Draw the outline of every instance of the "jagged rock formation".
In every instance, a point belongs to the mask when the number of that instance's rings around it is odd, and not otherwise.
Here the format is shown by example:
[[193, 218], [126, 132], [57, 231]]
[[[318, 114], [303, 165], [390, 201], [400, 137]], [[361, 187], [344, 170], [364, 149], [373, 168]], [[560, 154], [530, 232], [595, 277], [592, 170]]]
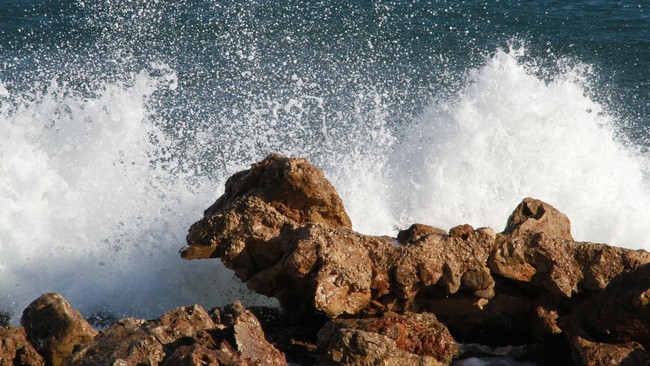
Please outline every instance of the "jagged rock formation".
[[338, 194], [320, 171], [304, 160], [272, 155], [229, 179], [223, 194], [190, 229], [182, 258], [220, 258], [250, 289], [279, 299], [283, 309], [255, 309], [261, 320], [239, 303], [207, 312], [199, 305], [174, 308], [156, 320], [123, 319], [98, 333], [59, 294], [45, 294], [25, 309], [21, 322], [25, 328], [12, 328], [0, 324], [0, 365], [224, 365], [287, 365], [287, 360], [323, 365], [448, 365], [468, 356], [505, 356], [514, 360], [553, 364], [608, 365], [650, 365], [650, 253], [573, 240], [569, 219], [549, 204], [527, 197], [516, 207], [503, 232], [461, 224], [447, 231], [423, 224], [414, 224], [394, 237], [364, 235], [353, 231]]
[[[331, 318], [380, 316], [387, 312], [427, 311], [435, 314], [459, 341], [498, 345], [519, 344], [552, 338], [565, 332], [559, 320], [570, 315], [579, 304], [604, 290], [616, 276], [632, 271], [650, 262], [650, 253], [573, 240], [568, 218], [547, 203], [530, 198], [524, 199], [513, 212], [503, 232], [497, 234], [491, 229], [462, 225], [447, 231], [417, 223], [394, 238], [362, 235], [353, 231], [334, 188], [326, 181], [321, 172], [303, 159], [291, 159], [278, 155], [271, 155], [250, 169], [233, 175], [226, 184], [226, 193], [205, 212], [203, 219], [192, 226], [187, 237], [189, 246], [182, 251], [183, 258], [220, 258], [250, 288], [260, 293], [278, 298], [283, 307], [293, 313], [306, 315], [318, 313]], [[343, 349], [352, 336], [349, 332], [338, 338]], [[378, 338], [357, 332], [354, 339]]]
[[31, 366], [69, 365], [73, 366], [134, 365], [198, 366], [207, 364], [216, 365], [234, 365], [287, 366], [285, 355], [268, 342], [257, 318], [237, 302], [222, 309], [214, 308], [209, 315], [199, 304], [172, 309], [156, 320], [125, 318], [100, 333], [93, 329], [69, 303], [58, 294], [44, 294], [25, 309], [21, 321], [24, 327], [20, 328], [0, 327], [0, 366]]
[[[158, 319], [150, 321], [129, 318], [121, 320], [113, 326], [102, 332], [91, 342], [86, 344], [77, 352], [73, 354], [70, 362], [70, 366], [123, 364], [127, 365], [200, 365], [206, 360], [219, 364], [262, 365], [286, 365], [285, 356], [266, 341], [259, 323], [253, 314], [243, 308], [240, 303], [235, 303], [222, 311], [215, 310], [219, 315], [211, 317], [200, 305], [181, 307], [171, 310]], [[220, 319], [216, 325], [212, 318]]]

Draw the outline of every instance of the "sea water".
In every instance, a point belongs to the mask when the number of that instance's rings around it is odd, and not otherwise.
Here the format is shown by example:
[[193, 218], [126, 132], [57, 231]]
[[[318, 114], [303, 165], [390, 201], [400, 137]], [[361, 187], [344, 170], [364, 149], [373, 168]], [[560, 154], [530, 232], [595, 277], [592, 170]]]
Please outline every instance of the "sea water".
[[392, 235], [416, 221], [447, 229], [465, 223], [502, 229], [513, 208], [526, 196], [542, 199], [570, 216], [574, 238], [650, 250], [650, 188], [648, 184], [648, 132], [650, 109], [650, 8], [643, 2], [580, 1], [576, 2], [455, 1], [443, 2], [349, 1], [65, 1], [58, 2], [0, 1], [0, 310], [11, 313], [16, 323], [22, 310], [43, 292], [59, 292], [86, 315], [109, 313], [119, 316], [155, 317], [173, 306], [198, 303], [211, 308], [243, 297], [247, 304], [274, 304], [272, 300], [249, 293], [218, 260], [183, 261], [179, 256], [188, 228], [220, 194], [227, 177], [274, 152], [308, 158], [322, 169], [340, 193], [356, 230], [363, 233]]

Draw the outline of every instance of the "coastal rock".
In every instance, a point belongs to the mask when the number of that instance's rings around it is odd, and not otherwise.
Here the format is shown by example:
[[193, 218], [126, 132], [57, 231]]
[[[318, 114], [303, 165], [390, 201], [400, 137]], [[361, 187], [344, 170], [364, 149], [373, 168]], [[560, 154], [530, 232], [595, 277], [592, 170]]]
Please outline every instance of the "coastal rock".
[[265, 339], [264, 333], [258, 320], [252, 312], [244, 308], [238, 301], [225, 308], [221, 315], [223, 324], [228, 328], [228, 339], [230, 339], [240, 359], [250, 365], [269, 366], [276, 366], [287, 365], [285, 357], [283, 353], [279, 351]]
[[185, 345], [201, 342], [210, 343], [212, 338], [208, 331], [216, 327], [212, 320], [202, 307], [198, 305], [179, 307], [171, 310], [158, 319], [149, 321], [131, 318], [122, 319], [114, 325], [98, 334], [93, 341], [83, 346], [73, 355], [70, 364], [78, 366], [85, 365], [113, 365], [117, 364], [134, 365], [159, 365], [175, 348]]
[[[435, 315], [428, 313], [412, 313], [398, 314], [390, 312], [379, 317], [360, 319], [339, 319], [331, 321], [322, 328], [318, 335], [318, 346], [328, 357], [330, 361], [355, 363], [351, 360], [357, 360], [358, 348], [373, 340], [379, 340], [382, 347], [376, 348], [374, 353], [365, 354], [373, 359], [370, 364], [378, 364], [389, 362], [385, 359], [400, 354], [402, 358], [416, 361], [420, 364], [432, 363], [449, 364], [458, 351], [458, 346], [445, 326], [436, 319]], [[362, 340], [362, 345], [351, 341], [355, 339]], [[383, 338], [388, 337], [390, 341]]]
[[363, 235], [352, 230], [338, 195], [319, 170], [311, 166], [306, 160], [272, 155], [250, 169], [233, 175], [226, 185], [226, 193], [205, 212], [203, 219], [193, 225], [187, 236], [188, 246], [182, 252], [183, 259], [219, 257], [251, 289], [264, 295], [276, 297], [287, 312], [301, 316], [321, 314], [329, 318], [356, 316], [368, 317], [387, 312], [430, 311], [449, 327], [451, 334], [464, 342], [487, 342], [493, 345], [521, 344], [557, 335], [562, 332], [557, 320], [569, 314], [583, 299], [603, 291], [613, 277], [650, 262], [650, 253], [573, 240], [569, 219], [550, 204], [528, 197], [515, 208], [503, 232], [497, 234], [491, 229], [460, 225], [448, 231], [417, 223], [399, 233], [396, 238]]
[[98, 332], [83, 318], [79, 312], [71, 308], [70, 304], [60, 295], [55, 293], [49, 293], [43, 295], [31, 303], [23, 312], [21, 322], [25, 330], [27, 338], [44, 359], [47, 364], [55, 366], [68, 364], [68, 360], [76, 347], [93, 340]]
[[444, 365], [431, 356], [419, 356], [405, 351], [399, 348], [394, 340], [387, 336], [372, 332], [352, 329], [341, 329], [338, 333], [334, 334], [329, 345], [325, 360], [321, 364], [322, 366], [345, 365], [355, 365], [412, 366], [440, 366]]
[[[242, 248], [248, 245], [262, 245], [278, 234], [278, 230], [285, 225], [293, 226], [306, 223], [322, 223], [330, 226], [351, 228], [351, 222], [335, 189], [324, 176], [321, 170], [313, 166], [306, 159], [290, 159], [277, 154], [271, 154], [263, 161], [252, 165], [251, 169], [236, 173], [227, 180], [224, 194], [211, 206], [205, 210], [203, 219], [192, 225], [187, 239], [191, 246], [182, 251], [182, 257], [188, 259], [226, 256], [232, 258], [240, 252], [224, 252], [218, 243], [225, 241], [232, 241], [231, 249]], [[240, 220], [241, 216], [248, 218], [262, 216], [266, 219], [252, 221]], [[272, 261], [276, 258], [272, 254], [270, 258], [251, 258], [250, 260]], [[251, 210], [233, 216], [233, 212], [246, 209]], [[258, 206], [254, 202], [264, 203]]]
[[491, 229], [483, 228], [475, 230], [469, 227], [460, 236], [451, 236], [423, 226], [414, 226], [406, 237], [408, 245], [396, 245], [393, 238], [362, 235], [351, 230], [349, 220], [339, 197], [320, 171], [303, 159], [291, 159], [277, 155], [272, 155], [249, 170], [234, 174], [226, 185], [226, 193], [205, 212], [204, 218], [192, 226], [187, 237], [189, 247], [181, 252], [186, 259], [218, 257], [250, 288], [264, 295], [277, 297], [285, 308], [299, 312], [321, 312], [330, 317], [367, 311], [408, 310], [414, 303], [419, 292], [435, 285], [450, 294], [462, 291], [471, 293], [478, 300], [494, 297], [493, 281], [486, 263], [496, 235]]
[[637, 360], [643, 359], [650, 365], [650, 264], [646, 264], [628, 273], [623, 273], [612, 280], [603, 292], [599, 293], [580, 303], [570, 315], [561, 320], [560, 324], [570, 341], [576, 358], [584, 364], [612, 364], [612, 360], [617, 359], [617, 363], [638, 364]]
[[569, 219], [551, 206], [538, 200], [526, 198], [518, 206], [510, 218], [504, 232], [497, 235], [495, 247], [489, 258], [489, 267], [494, 275], [514, 281], [527, 288], [540, 294], [547, 292], [556, 296], [569, 298], [576, 294], [602, 291], [615, 276], [636, 269], [642, 264], [650, 262], [650, 253], [641, 250], [637, 251], [600, 244], [585, 242], [576, 242], [571, 239]]
[[84, 346], [72, 356], [70, 366], [91, 365], [200, 365], [204, 362], [216, 362], [213, 364], [240, 365], [286, 365], [284, 355], [267, 342], [258, 321], [250, 311], [244, 309], [240, 303], [236, 303], [219, 312], [222, 323], [216, 325], [210, 316], [201, 306], [197, 305], [176, 308], [168, 312], [158, 319], [149, 321], [131, 318], [123, 319], [97, 336], [94, 341]]
[[45, 362], [42, 356], [41, 356], [27, 339], [24, 328], [16, 328], [0, 327], [0, 366], [44, 366]]

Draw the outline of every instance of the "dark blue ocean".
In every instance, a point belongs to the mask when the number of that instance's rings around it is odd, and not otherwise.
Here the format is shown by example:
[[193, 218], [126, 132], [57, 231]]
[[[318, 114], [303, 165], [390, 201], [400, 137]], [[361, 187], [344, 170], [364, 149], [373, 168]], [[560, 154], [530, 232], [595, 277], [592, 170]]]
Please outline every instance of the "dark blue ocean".
[[248, 304], [272, 304], [271, 300], [249, 294], [217, 260], [185, 262], [178, 257], [188, 228], [221, 193], [226, 177], [273, 152], [306, 157], [322, 168], [340, 193], [358, 232], [390, 235], [416, 221], [447, 229], [461, 223], [502, 229], [511, 211], [526, 195], [543, 199], [570, 216], [575, 239], [650, 249], [649, 129], [650, 125], [650, 4], [644, 1], [441, 1], [437, 2], [367, 1], [10, 1], [0, 0], [0, 310], [17, 314], [42, 292], [59, 292], [86, 315], [101, 312], [153, 318], [173, 306], [192, 303], [215, 306], [244, 297]]

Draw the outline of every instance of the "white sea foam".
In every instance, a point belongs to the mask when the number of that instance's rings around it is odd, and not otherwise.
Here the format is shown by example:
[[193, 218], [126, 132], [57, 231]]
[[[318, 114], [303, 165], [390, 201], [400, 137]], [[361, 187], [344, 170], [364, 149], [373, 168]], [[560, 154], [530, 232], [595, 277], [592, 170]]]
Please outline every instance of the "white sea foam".
[[598, 104], [585, 95], [585, 80], [579, 67], [569, 68], [550, 82], [544, 82], [518, 61], [518, 53], [499, 51], [481, 68], [470, 73], [466, 87], [454, 98], [433, 101], [413, 125], [407, 127], [404, 141], [395, 147], [390, 163], [391, 182], [386, 194], [391, 195], [391, 218], [403, 225], [416, 221], [428, 223], [447, 228], [462, 223], [503, 229], [508, 216], [522, 198], [529, 196], [545, 200], [570, 217], [575, 239], [610, 243], [626, 247], [650, 249], [650, 233], [645, 227], [650, 220], [650, 193], [643, 168], [646, 157], [633, 153], [614, 137], [615, 120]]
[[[120, 315], [153, 316], [173, 306], [196, 302], [215, 304], [241, 297], [234, 282], [230, 287], [231, 293], [216, 284], [220, 278], [229, 283], [231, 276], [220, 267], [206, 261], [181, 261], [177, 250], [182, 247], [187, 229], [215, 197], [215, 188], [211, 182], [193, 179], [191, 183], [170, 172], [175, 160], [167, 137], [148, 117], [147, 100], [162, 84], [144, 72], [134, 76], [126, 83], [105, 84], [90, 97], [70, 95], [66, 86], [53, 81], [45, 92], [14, 100], [15, 108], [3, 103], [0, 119], [0, 246], [0, 309], [17, 314], [42, 292], [59, 292], [85, 313], [106, 310]], [[168, 72], [161, 81], [169, 82]]]
[[[46, 91], [26, 96], [2, 86], [0, 92], [0, 308], [16, 315], [31, 301], [44, 292], [60, 292], [86, 315], [104, 308], [116, 314], [151, 317], [177, 305], [197, 302], [212, 307], [243, 296], [242, 287], [216, 260], [184, 261], [177, 256], [188, 228], [223, 189], [224, 178], [279, 146], [290, 155], [304, 155], [321, 165], [342, 196], [356, 229], [369, 234], [394, 234], [394, 227], [420, 222], [447, 228], [463, 223], [502, 229], [510, 212], [526, 195], [543, 199], [571, 217], [575, 238], [650, 250], [650, 235], [644, 227], [650, 220], [650, 192], [644, 180], [644, 157], [633, 154], [613, 137], [617, 121], [586, 95], [583, 76], [572, 67], [545, 83], [512, 52], [497, 52], [484, 66], [469, 73], [465, 87], [457, 94], [432, 101], [415, 121], [397, 132], [387, 126], [388, 111], [379, 92], [362, 95], [352, 111], [339, 111], [345, 122], [330, 119], [337, 114], [323, 95], [293, 98], [302, 116], [288, 116], [302, 129], [296, 136], [311, 136], [323, 146], [306, 146], [295, 138], [284, 146], [281, 140], [291, 126], [272, 117], [286, 102], [268, 103], [269, 110], [234, 115], [248, 125], [209, 126], [188, 137], [177, 131], [168, 135], [148, 101], [162, 88], [177, 93], [180, 80], [166, 65], [157, 65], [159, 78], [142, 72], [123, 82], [106, 83], [91, 95], [79, 96], [54, 80]], [[183, 166], [194, 159], [179, 159], [178, 136], [196, 143], [182, 151], [189, 152], [211, 149], [218, 133], [225, 140], [239, 139], [230, 151], [215, 151], [215, 158], [237, 157], [217, 164], [228, 171], [208, 174], [201, 167]], [[317, 118], [318, 123], [309, 123], [295, 118]]]

